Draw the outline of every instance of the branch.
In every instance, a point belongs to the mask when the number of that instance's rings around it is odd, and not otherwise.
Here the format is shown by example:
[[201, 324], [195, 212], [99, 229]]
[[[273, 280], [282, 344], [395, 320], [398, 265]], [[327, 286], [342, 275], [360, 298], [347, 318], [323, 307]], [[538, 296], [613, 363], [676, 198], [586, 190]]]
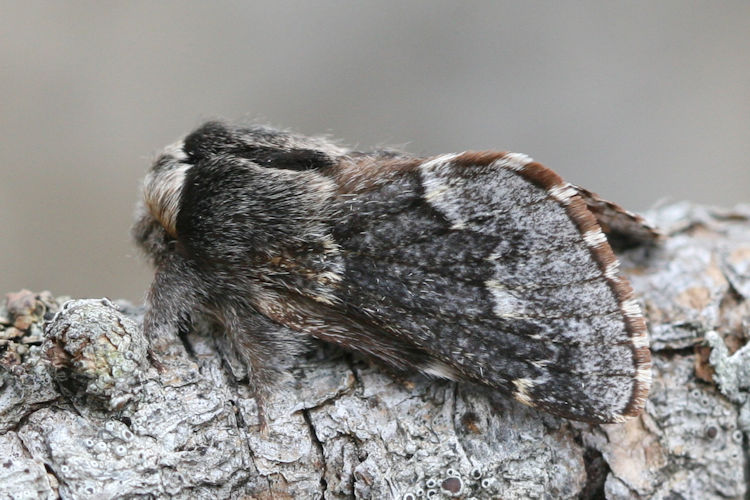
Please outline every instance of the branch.
[[651, 218], [670, 235], [660, 247], [639, 247], [625, 251], [620, 257], [649, 319], [654, 357], [654, 385], [643, 416], [623, 424], [595, 426], [567, 421], [524, 406], [485, 388], [414, 376], [400, 381], [378, 367], [322, 345], [297, 362], [293, 380], [273, 394], [267, 404], [268, 431], [260, 432], [256, 406], [242, 366], [222, 339], [199, 328], [173, 341], [162, 372], [149, 365], [137, 307], [105, 300], [77, 300], [64, 305], [49, 294], [11, 293], [0, 310], [0, 498], [108, 498], [138, 496], [182, 498], [468, 498], [584, 497], [635, 498], [678, 496], [694, 498], [743, 498], [747, 490], [748, 453], [743, 446], [750, 430], [750, 349], [746, 344], [750, 319], [750, 206], [723, 212], [681, 203], [656, 210]]

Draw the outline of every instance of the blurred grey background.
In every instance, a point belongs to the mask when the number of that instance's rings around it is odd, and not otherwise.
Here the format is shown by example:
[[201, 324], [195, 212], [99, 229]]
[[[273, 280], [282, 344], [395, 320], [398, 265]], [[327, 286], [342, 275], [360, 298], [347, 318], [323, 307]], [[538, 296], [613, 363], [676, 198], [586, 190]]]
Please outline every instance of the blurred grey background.
[[558, 171], [564, 177], [638, 211], [666, 198], [729, 206], [750, 198], [750, 1], [535, 2], [343, 1], [181, 2], [68, 2], [0, 1], [0, 224], [0, 293], [24, 288], [83, 297], [106, 296], [140, 301], [152, 274], [130, 241], [129, 230], [140, 179], [158, 150], [208, 118], [258, 121], [312, 134], [326, 133], [363, 148], [388, 144], [425, 154], [487, 148], [523, 151]]

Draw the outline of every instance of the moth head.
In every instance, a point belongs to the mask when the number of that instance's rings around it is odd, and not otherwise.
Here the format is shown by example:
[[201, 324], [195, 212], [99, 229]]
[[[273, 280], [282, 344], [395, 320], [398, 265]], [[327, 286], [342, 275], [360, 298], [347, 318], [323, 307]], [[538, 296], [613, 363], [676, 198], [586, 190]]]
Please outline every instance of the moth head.
[[182, 141], [166, 147], [144, 179], [143, 188], [143, 194], [145, 205], [153, 218], [158, 221], [168, 234], [173, 237], [177, 238], [176, 222], [181, 194], [186, 172], [191, 166], [187, 161], [187, 156], [184, 151]]
[[137, 208], [136, 221], [133, 231], [135, 239], [149, 254], [154, 255], [156, 241], [168, 237], [174, 239], [178, 237], [176, 227], [181, 197], [187, 171], [199, 161], [220, 153], [226, 153], [241, 144], [236, 132], [226, 125], [219, 122], [207, 122], [185, 138], [166, 147], [157, 158], [143, 181], [142, 190], [142, 198]]
[[144, 179], [142, 189], [142, 197], [136, 209], [136, 221], [132, 230], [133, 237], [141, 248], [157, 262], [167, 252], [177, 236], [176, 223], [182, 189], [186, 172], [191, 166], [183, 149], [183, 141], [167, 146], [156, 160]]

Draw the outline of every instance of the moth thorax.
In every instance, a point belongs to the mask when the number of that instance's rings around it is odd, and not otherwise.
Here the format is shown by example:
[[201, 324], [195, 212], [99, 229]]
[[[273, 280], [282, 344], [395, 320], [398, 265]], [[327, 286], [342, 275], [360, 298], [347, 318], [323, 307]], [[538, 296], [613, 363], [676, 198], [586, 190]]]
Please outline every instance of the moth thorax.
[[153, 170], [148, 173], [144, 181], [144, 199], [150, 213], [164, 228], [171, 237], [177, 237], [176, 222], [185, 174], [191, 165], [183, 163], [176, 160], [167, 164], [162, 164], [158, 170]]

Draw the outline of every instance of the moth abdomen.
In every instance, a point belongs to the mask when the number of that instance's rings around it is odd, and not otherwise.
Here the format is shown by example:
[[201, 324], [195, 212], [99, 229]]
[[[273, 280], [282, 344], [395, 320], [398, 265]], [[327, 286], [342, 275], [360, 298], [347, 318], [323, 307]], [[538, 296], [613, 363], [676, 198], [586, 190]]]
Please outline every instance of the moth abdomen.
[[[570, 418], [598, 422], [616, 422], [641, 412], [650, 383], [650, 357], [645, 321], [626, 278], [622, 275], [603, 228], [644, 240], [655, 232], [638, 217], [562, 179], [552, 171], [522, 155], [489, 151], [461, 153], [421, 158], [395, 152], [353, 153], [325, 141], [259, 127], [245, 128], [210, 122], [167, 150], [157, 161], [144, 184], [145, 203], [134, 233], [158, 266], [148, 305], [146, 328], [163, 333], [178, 317], [196, 309], [207, 310], [218, 319], [258, 375], [253, 382], [266, 384], [307, 337], [331, 342], [395, 366], [453, 379], [464, 379], [496, 388], [522, 402]], [[169, 299], [181, 291], [190, 300]]]

